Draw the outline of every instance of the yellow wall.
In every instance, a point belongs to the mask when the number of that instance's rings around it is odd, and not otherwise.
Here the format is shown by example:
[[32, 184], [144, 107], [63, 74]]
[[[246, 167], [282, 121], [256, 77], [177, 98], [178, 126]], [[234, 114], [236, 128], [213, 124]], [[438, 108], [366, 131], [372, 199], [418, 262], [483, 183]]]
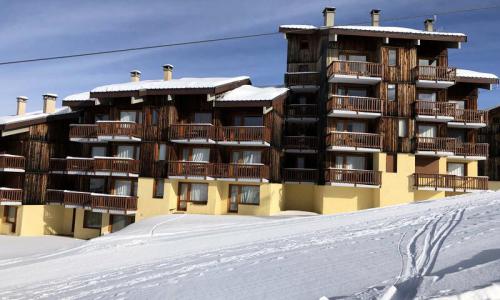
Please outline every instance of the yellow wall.
[[386, 153], [380, 153], [375, 155], [374, 160], [374, 169], [378, 171], [382, 171], [382, 185], [380, 189], [374, 190], [374, 207], [382, 207], [391, 205], [411, 202], [414, 200], [413, 175], [415, 172], [415, 156], [413, 155], [401, 153], [397, 155], [397, 173], [386, 173]]
[[[11, 233], [11, 224], [4, 223], [2, 219], [0, 223], [0, 234], [12, 234], [24, 236], [57, 235], [65, 235], [70, 234], [71, 227], [67, 228], [67, 223], [71, 224], [72, 223], [67, 221], [67, 215], [71, 215], [71, 210], [61, 206], [43, 205], [25, 205], [21, 206], [18, 206], [17, 213], [16, 233]], [[3, 211], [4, 207], [2, 206], [0, 210], [1, 216], [3, 216]]]
[[100, 229], [96, 229], [84, 228], [83, 226], [84, 212], [86, 210], [82, 209], [78, 208], [77, 210], [76, 208], [75, 220], [74, 233], [74, 237], [80, 239], [89, 239], [94, 238], [100, 236], [101, 232], [101, 230]]
[[284, 186], [285, 208], [287, 210], [313, 211], [317, 210], [315, 206], [315, 200], [314, 202], [316, 185], [312, 184], [285, 184]]
[[336, 213], [349, 212], [373, 207], [373, 189], [369, 188], [339, 187], [334, 186], [319, 186], [318, 197], [322, 196], [323, 202], [320, 213], [325, 214], [331, 214]]
[[176, 191], [177, 189], [177, 182], [173, 182], [165, 179], [164, 184], [164, 194], [163, 198], [153, 198], [153, 193], [154, 179], [150, 178], [139, 178], [138, 183], [138, 201], [137, 206], [136, 221], [155, 216], [168, 214], [172, 212], [176, 209], [177, 201]]

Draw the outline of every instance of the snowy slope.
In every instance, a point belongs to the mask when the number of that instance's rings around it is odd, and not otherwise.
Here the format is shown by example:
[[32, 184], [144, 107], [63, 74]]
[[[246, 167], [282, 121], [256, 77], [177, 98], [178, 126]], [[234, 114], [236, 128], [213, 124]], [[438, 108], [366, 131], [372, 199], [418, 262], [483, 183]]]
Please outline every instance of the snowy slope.
[[267, 217], [172, 215], [150, 219], [130, 226], [120, 232], [90, 241], [62, 251], [0, 260], [0, 299], [55, 299], [59, 298], [86, 299], [318, 299], [324, 297], [334, 299], [347, 298], [372, 299], [384, 296], [388, 299], [400, 298], [449, 296], [474, 290], [483, 293], [491, 293], [500, 277], [500, 192], [485, 192], [451, 198], [332, 216], [289, 216]]

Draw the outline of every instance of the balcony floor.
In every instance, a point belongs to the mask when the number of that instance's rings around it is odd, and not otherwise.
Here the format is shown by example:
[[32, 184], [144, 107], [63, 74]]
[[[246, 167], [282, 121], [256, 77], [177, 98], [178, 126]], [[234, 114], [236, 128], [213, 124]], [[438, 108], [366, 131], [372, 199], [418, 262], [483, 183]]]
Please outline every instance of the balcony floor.
[[383, 79], [380, 77], [372, 77], [364, 76], [348, 75], [338, 74], [334, 74], [329, 77], [329, 82], [334, 83], [358, 84], [376, 85]]
[[377, 153], [381, 152], [381, 149], [377, 148], [356, 147], [334, 146], [328, 146], [326, 150], [329, 151], [349, 152], [356, 152], [373, 153]]
[[433, 122], [446, 123], [454, 120], [454, 118], [450, 116], [443, 116], [437, 115], [439, 116], [425, 115], [418, 115], [415, 117], [416, 121], [427, 122]]
[[366, 119], [373, 119], [381, 117], [382, 113], [366, 112], [359, 111], [343, 110], [333, 110], [328, 113], [328, 117], [341, 117], [345, 118]]
[[483, 128], [487, 126], [487, 124], [485, 123], [459, 122], [452, 121], [447, 123], [448, 127], [454, 128], [471, 129], [476, 129]]
[[416, 86], [420, 88], [428, 88], [445, 89], [450, 87], [454, 85], [456, 83], [453, 81], [443, 81], [425, 80], [416, 80]]

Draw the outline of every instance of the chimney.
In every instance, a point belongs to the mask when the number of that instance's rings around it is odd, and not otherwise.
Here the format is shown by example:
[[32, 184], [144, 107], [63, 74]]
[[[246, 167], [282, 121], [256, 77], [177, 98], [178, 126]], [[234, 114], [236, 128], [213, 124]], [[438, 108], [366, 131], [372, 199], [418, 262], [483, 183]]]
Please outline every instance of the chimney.
[[432, 32], [434, 31], [433, 24], [434, 20], [432, 19], [426, 19], [424, 22], [425, 27], [425, 31]]
[[55, 94], [51, 94], [47, 93], [43, 95], [44, 104], [43, 105], [43, 113], [45, 113], [50, 114], [55, 112], [56, 108], [56, 101], [58, 96]]
[[376, 9], [372, 9], [370, 13], [371, 15], [371, 26], [380, 26], [380, 10]]
[[164, 77], [164, 81], [167, 81], [172, 80], [173, 74], [173, 65], [167, 64], [166, 63], [163, 67]]
[[136, 82], [140, 81], [141, 72], [138, 70], [133, 70], [130, 72], [131, 80], [132, 82]]
[[26, 112], [26, 103], [28, 99], [26, 96], [18, 96], [17, 99], [17, 115], [24, 115]]
[[334, 7], [325, 7], [323, 11], [324, 22], [324, 26], [329, 27], [335, 26], [334, 25], [335, 16], [336, 8]]

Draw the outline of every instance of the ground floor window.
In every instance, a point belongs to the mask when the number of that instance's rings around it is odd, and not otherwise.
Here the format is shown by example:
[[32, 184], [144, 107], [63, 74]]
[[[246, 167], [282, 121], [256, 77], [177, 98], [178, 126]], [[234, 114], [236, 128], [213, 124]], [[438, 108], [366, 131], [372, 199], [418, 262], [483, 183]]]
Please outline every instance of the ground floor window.
[[229, 212], [238, 212], [238, 204], [253, 205], [260, 205], [260, 186], [232, 185], [230, 187], [230, 191], [228, 209]]
[[83, 227], [85, 228], [92, 229], [100, 229], [102, 225], [102, 214], [100, 213], [85, 210], [84, 213]]
[[111, 232], [115, 232], [120, 230], [134, 222], [135, 218], [134, 216], [118, 215], [111, 215], [110, 218], [111, 228]]
[[11, 224], [11, 232], [13, 232], [14, 233], [16, 228], [17, 214], [17, 207], [15, 206], [5, 206], [4, 209], [4, 218], [5, 222]]
[[164, 179], [155, 179], [154, 182], [153, 193], [153, 197], [156, 198], [163, 198], [164, 196]]
[[186, 210], [187, 202], [191, 202], [197, 204], [206, 204], [208, 201], [208, 184], [194, 183], [179, 183], [179, 191], [178, 206], [178, 210]]

